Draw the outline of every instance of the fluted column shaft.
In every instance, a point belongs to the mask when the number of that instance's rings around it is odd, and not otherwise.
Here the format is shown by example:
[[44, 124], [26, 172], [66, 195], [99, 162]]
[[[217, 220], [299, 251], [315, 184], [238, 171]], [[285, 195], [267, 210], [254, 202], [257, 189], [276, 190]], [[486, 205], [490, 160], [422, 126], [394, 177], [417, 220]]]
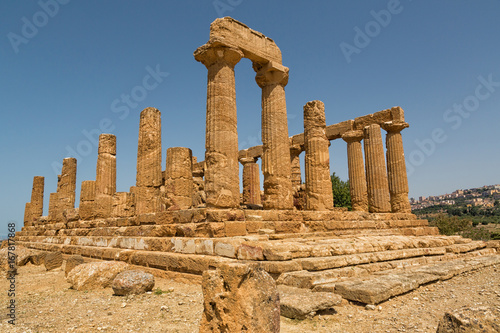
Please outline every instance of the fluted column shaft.
[[306, 153], [305, 158], [306, 210], [326, 210], [333, 209], [333, 198], [332, 185], [330, 177], [330, 168], [329, 147], [330, 143], [326, 136], [326, 130], [325, 111], [323, 102], [319, 101], [310, 101], [304, 107], [304, 127], [305, 149]]
[[409, 191], [408, 184], [405, 160], [401, 130], [410, 126], [406, 122], [398, 123], [389, 122], [382, 125], [383, 128], [387, 131], [386, 142], [387, 166], [391, 208], [393, 213], [411, 213], [411, 208], [408, 196]]
[[28, 202], [25, 204], [24, 219], [24, 226], [31, 226], [33, 222], [32, 223], [33, 219], [30, 217], [32, 216], [31, 209], [31, 204], [32, 203]]
[[260, 177], [260, 173], [259, 166], [252, 157], [248, 159], [240, 159], [240, 161], [243, 165], [243, 203], [246, 204], [257, 205], [261, 205]]
[[87, 181], [82, 181], [81, 186], [80, 196], [79, 211], [79, 215], [81, 220], [93, 220], [96, 216], [96, 206], [95, 202], [96, 198], [96, 181], [89, 180]]
[[203, 63], [208, 69], [206, 122], [206, 145], [205, 160], [206, 164], [205, 179], [205, 189], [207, 197], [206, 207], [231, 208], [238, 207], [240, 199], [239, 184], [238, 144], [237, 125], [237, 116], [235, 86], [234, 67], [243, 56], [242, 52], [236, 49], [222, 46], [205, 45], [195, 50], [195, 59]]
[[162, 185], [161, 154], [161, 112], [157, 109], [149, 107], [142, 111], [140, 115], [139, 136], [138, 145], [137, 166], [136, 187], [158, 187]]
[[95, 190], [97, 195], [113, 195], [116, 191], [116, 136], [111, 134], [101, 134], [99, 138], [98, 156], [97, 160], [96, 175]]
[[299, 147], [294, 147], [292, 146], [290, 150], [291, 168], [291, 179], [292, 185], [293, 187], [300, 186], [302, 182], [301, 176], [300, 159], [300, 154], [303, 150]]
[[264, 177], [264, 200], [263, 205], [265, 209], [293, 209], [293, 197], [291, 176], [290, 146], [288, 134], [285, 90], [284, 88], [288, 82], [288, 68], [285, 67], [275, 68], [270, 63], [261, 68], [254, 63], [254, 67], [257, 71], [256, 80], [257, 84], [262, 88], [262, 139], [263, 145], [262, 166], [262, 170]]
[[95, 201], [97, 217], [102, 218], [112, 217], [112, 197], [116, 192], [116, 136], [109, 134], [101, 134], [99, 137], [99, 142], [97, 163], [96, 170], [95, 193]]
[[56, 219], [58, 212], [58, 205], [59, 201], [58, 198], [58, 194], [57, 192], [53, 193], [55, 192], [49, 194], [49, 199], [48, 216], [49, 222], [54, 223]]
[[31, 211], [30, 220], [31, 223], [37, 220], [43, 215], [43, 207], [44, 185], [44, 176], [35, 176], [33, 180], [33, 184], [31, 197], [30, 208]]
[[167, 149], [166, 157], [165, 190], [169, 210], [189, 209], [192, 205], [193, 189], [192, 161], [193, 161], [191, 149], [182, 147], [172, 147]]
[[387, 212], [391, 211], [389, 195], [389, 190], [386, 166], [385, 162], [383, 145], [380, 128], [379, 124], [372, 124], [364, 128], [364, 142], [366, 167], [367, 189], [368, 197], [369, 211], [374, 213]]
[[359, 130], [360, 131], [349, 131], [343, 134], [342, 138], [347, 144], [347, 149], [348, 167], [351, 201], [352, 211], [368, 211], [367, 185], [366, 181], [362, 147], [361, 142], [364, 136], [363, 131]]
[[55, 219], [59, 221], [63, 219], [62, 213], [67, 209], [71, 209], [75, 207], [76, 174], [77, 170], [77, 160], [74, 158], [65, 158], [63, 161], [63, 165], [61, 175], [58, 176], [57, 199]]

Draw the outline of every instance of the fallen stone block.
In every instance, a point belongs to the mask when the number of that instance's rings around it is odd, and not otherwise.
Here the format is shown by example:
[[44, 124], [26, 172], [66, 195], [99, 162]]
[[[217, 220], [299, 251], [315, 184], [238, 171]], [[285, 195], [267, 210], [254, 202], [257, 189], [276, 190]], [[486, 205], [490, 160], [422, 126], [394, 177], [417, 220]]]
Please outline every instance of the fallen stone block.
[[331, 309], [332, 307], [341, 303], [342, 297], [336, 294], [328, 292], [313, 292], [308, 289], [297, 288], [280, 285], [278, 288], [280, 300], [281, 315], [288, 318], [295, 319], [304, 319], [315, 315], [319, 311]]
[[44, 261], [44, 265], [47, 271], [57, 268], [61, 267], [63, 263], [63, 260], [62, 253], [58, 251], [54, 252], [50, 252], [46, 254]]
[[111, 286], [113, 290], [115, 295], [123, 296], [133, 294], [142, 294], [153, 289], [155, 282], [153, 274], [138, 270], [127, 270], [120, 273], [116, 276], [112, 282]]
[[65, 277], [67, 277], [70, 271], [77, 266], [84, 263], [84, 259], [82, 256], [78, 255], [72, 255], [66, 260], [65, 271]]
[[89, 290], [108, 287], [119, 273], [128, 269], [129, 265], [120, 261], [107, 261], [103, 262], [92, 262], [79, 265], [70, 271], [66, 280], [71, 284], [71, 289], [82, 290]]
[[280, 312], [279, 297], [275, 282], [272, 277], [261, 268], [253, 265], [235, 263], [233, 264], [222, 264], [218, 269], [205, 271], [203, 275], [202, 287], [204, 298], [204, 311], [202, 315], [199, 332], [263, 332], [276, 333], [280, 331]]

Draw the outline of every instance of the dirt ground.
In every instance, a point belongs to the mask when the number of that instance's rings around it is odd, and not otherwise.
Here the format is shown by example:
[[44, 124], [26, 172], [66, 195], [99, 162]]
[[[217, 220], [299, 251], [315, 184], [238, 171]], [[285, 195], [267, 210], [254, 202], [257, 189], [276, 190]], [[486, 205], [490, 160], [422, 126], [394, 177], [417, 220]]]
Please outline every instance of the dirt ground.
[[[95, 291], [77, 291], [70, 289], [61, 269], [46, 272], [43, 266], [28, 265], [18, 269], [16, 288], [16, 326], [7, 323], [7, 306], [9, 299], [7, 292], [9, 284], [5, 278], [0, 279], [0, 297], [1, 311], [0, 332], [176, 332], [197, 332], [203, 308], [201, 286], [184, 284], [161, 278], [156, 279], [155, 292], [138, 296], [129, 297], [113, 296], [111, 288]], [[381, 304], [374, 310], [367, 310], [363, 305], [346, 302], [336, 308], [335, 312], [318, 316], [301, 321], [281, 317], [281, 332], [351, 332], [355, 333], [368, 332], [435, 332], [439, 320], [446, 311], [464, 306], [476, 307], [481, 306], [495, 306], [500, 308], [500, 266], [463, 274], [450, 280], [424, 286], [414, 291], [387, 301]]]

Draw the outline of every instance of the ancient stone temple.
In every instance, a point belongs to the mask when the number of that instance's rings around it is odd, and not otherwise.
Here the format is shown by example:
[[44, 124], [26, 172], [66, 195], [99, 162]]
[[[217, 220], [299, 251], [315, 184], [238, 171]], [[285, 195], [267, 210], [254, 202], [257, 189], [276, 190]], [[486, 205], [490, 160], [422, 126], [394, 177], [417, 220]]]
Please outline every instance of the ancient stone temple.
[[[408, 126], [401, 107], [393, 107], [334, 124], [328, 123], [328, 115], [335, 111], [317, 99], [304, 104], [304, 132], [289, 136], [285, 88], [290, 78], [288, 68], [283, 65], [281, 51], [273, 40], [233, 19], [226, 17], [212, 22], [209, 41], [194, 52], [194, 58], [207, 68], [206, 134], [204, 160], [199, 162], [188, 147], [170, 147], [165, 150], [166, 169], [162, 171], [161, 112], [153, 107], [146, 108], [140, 113], [136, 181], [129, 192], [116, 192], [116, 148], [121, 140], [110, 133], [100, 135], [95, 180], [82, 180], [79, 207], [75, 208], [76, 158], [65, 158], [56, 193], [51, 193], [47, 217], [43, 215], [44, 177], [35, 177], [30, 202], [26, 204], [24, 228], [15, 235], [18, 243], [30, 248], [74, 254], [96, 259], [125, 261], [131, 264], [146, 267], [156, 274], [199, 282], [204, 271], [228, 263], [256, 262], [281, 285], [338, 293], [344, 298], [373, 304], [426, 283], [452, 276], [466, 270], [500, 261], [494, 248], [487, 248], [485, 243], [454, 236], [442, 236], [424, 220], [418, 219], [410, 210], [402, 131]], [[256, 83], [262, 90], [262, 145], [238, 150], [235, 72], [242, 57], [252, 60]], [[347, 154], [352, 210], [335, 207], [332, 195], [330, 161], [341, 153]], [[340, 139], [345, 143], [345, 152], [329, 151], [330, 141]], [[302, 193], [305, 205], [295, 204], [296, 193]], [[300, 156], [303, 152], [305, 165], [301, 167]], [[394, 280], [394, 274], [402, 274], [400, 279]], [[301, 168], [306, 176], [302, 183]], [[239, 177], [241, 163], [243, 178]]]

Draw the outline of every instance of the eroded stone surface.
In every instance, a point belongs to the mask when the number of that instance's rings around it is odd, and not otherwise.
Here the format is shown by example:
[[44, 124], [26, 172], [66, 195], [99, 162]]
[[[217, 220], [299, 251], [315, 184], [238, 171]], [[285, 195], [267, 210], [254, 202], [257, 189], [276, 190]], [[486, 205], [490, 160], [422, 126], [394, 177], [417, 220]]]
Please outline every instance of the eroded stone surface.
[[224, 264], [217, 269], [204, 272], [202, 284], [204, 299], [204, 310], [200, 326], [200, 332], [280, 332], [280, 312], [279, 297], [275, 282], [265, 271], [258, 267], [242, 264]]
[[476, 308], [466, 307], [446, 312], [439, 323], [436, 333], [495, 333], [500, 332], [500, 309], [492, 307], [483, 307], [485, 306]]
[[82, 264], [77, 266], [68, 273], [67, 280], [71, 285], [71, 289], [82, 290], [88, 290], [109, 287], [117, 274], [129, 268], [129, 265], [121, 261], [105, 261], [103, 262], [94, 262]]
[[313, 292], [307, 289], [297, 288], [279, 285], [278, 287], [280, 298], [281, 315], [288, 318], [295, 319], [303, 319], [314, 316], [318, 311], [328, 310], [341, 303], [342, 297], [339, 295], [329, 292]]
[[134, 294], [142, 294], [153, 289], [155, 282], [153, 274], [138, 270], [125, 270], [117, 275], [112, 282], [111, 286], [115, 294], [122, 296]]

